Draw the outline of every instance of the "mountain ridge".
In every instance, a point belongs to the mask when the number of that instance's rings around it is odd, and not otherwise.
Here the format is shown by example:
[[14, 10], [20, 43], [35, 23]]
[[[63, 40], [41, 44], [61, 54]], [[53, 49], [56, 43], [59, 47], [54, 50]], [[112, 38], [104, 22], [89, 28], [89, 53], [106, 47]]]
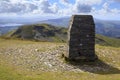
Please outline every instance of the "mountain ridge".
[[[108, 20], [102, 20], [94, 18], [94, 20], [96, 28], [96, 33], [99, 34], [106, 35], [104, 36], [119, 38], [120, 36], [120, 21]], [[58, 26], [68, 27], [70, 19], [70, 17], [65, 18], [67, 17], [63, 18], [53, 19], [45, 20], [38, 23], [45, 23], [53, 25]]]
[[[26, 25], [22, 26], [15, 30], [11, 31], [1, 37], [7, 38], [11, 38], [15, 39], [16, 38], [24, 40], [33, 40], [38, 41], [53, 42], [66, 42], [67, 40], [67, 33], [68, 29], [63, 27], [58, 27], [48, 24], [36, 24], [32, 25]], [[98, 34], [96, 34], [96, 39], [95, 37], [96, 41], [96, 44], [99, 44], [105, 46], [103, 45], [107, 46], [111, 46], [118, 47], [120, 46], [120, 39], [117, 39], [108, 37]]]
[[48, 41], [50, 42], [53, 41], [51, 42], [56, 41], [64, 42], [66, 39], [67, 31], [68, 30], [62, 27], [56, 27], [52, 25], [48, 24], [35, 24], [31, 25], [24, 25], [15, 30], [8, 33], [2, 36], [6, 37], [11, 38], [9, 37], [14, 38], [26, 39], [31, 40], [44, 41]]
[[[102, 20], [94, 18], [94, 20], [96, 27], [96, 32], [97, 34], [101, 34], [109, 37], [120, 38], [120, 21], [110, 20]], [[59, 18], [53, 19], [43, 20], [41, 21], [40, 19], [32, 22], [33, 23], [29, 23], [30, 21], [26, 22], [25, 21], [23, 25], [27, 25], [38, 24], [42, 23], [49, 24], [56, 26], [63, 27], [68, 27], [70, 19], [70, 17], [62, 17], [64, 18]], [[1, 27], [0, 25], [0, 35], [4, 34], [11, 30], [17, 29], [19, 26], [13, 26]]]

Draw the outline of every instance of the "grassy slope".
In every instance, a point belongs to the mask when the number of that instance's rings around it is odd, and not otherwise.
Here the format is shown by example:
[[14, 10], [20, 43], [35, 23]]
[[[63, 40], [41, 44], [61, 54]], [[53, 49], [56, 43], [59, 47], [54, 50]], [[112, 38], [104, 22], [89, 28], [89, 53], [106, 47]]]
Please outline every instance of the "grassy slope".
[[17, 30], [11, 31], [1, 37], [8, 38], [16, 38], [23, 39], [36, 40], [43, 41], [47, 41], [54, 42], [52, 41], [61, 42], [65, 42], [67, 33], [67, 29], [62, 27], [56, 27], [52, 25], [48, 24], [35, 24], [31, 25], [24, 25], [18, 28]]
[[[14, 38], [25, 39], [33, 40], [46, 41], [50, 41], [54, 42], [52, 41], [59, 42], [66, 42], [67, 36], [67, 28], [63, 28], [54, 26], [49, 24], [35, 24], [31, 25], [26, 25], [22, 26], [18, 29], [13, 31], [11, 31], [1, 37], [8, 38], [12, 38], [16, 39]], [[119, 42], [120, 40], [118, 39], [110, 38], [97, 34], [96, 35], [96, 43], [101, 45], [110, 46], [119, 47], [120, 43]], [[39, 38], [35, 38], [37, 33], [35, 32], [38, 32], [42, 35], [39, 35]]]
[[[120, 74], [115, 73], [117, 74], [110, 72], [112, 73], [106, 74], [99, 74], [88, 72], [68, 72], [70, 71], [62, 72], [61, 71], [55, 72], [34, 72], [30, 71], [30, 72], [25, 69], [21, 69], [20, 67], [11, 65], [12, 64], [8, 64], [10, 63], [5, 60], [7, 59], [4, 55], [0, 54], [0, 80], [89, 80], [87, 79], [92, 80], [120, 80]], [[96, 53], [99, 57], [100, 59], [106, 63], [108, 63], [108, 64], [120, 69], [119, 59], [120, 57], [119, 52], [120, 54], [120, 48], [115, 47], [105, 46], [96, 45]], [[12, 39], [10, 40], [0, 39], [0, 48], [17, 47], [24, 47], [24, 45], [30, 46], [28, 45], [32, 44], [34, 45], [38, 45], [42, 46], [43, 44], [46, 45], [51, 44], [49, 45], [55, 46], [56, 44], [58, 45], [62, 45], [60, 44], [65, 45], [62, 43], [53, 43], [43, 42], [45, 43], [39, 42], [26, 41], [16, 40], [12, 40]], [[41, 50], [45, 51], [49, 48], [47, 47]], [[53, 49], [54, 51], [54, 46]]]
[[113, 38], [107, 37], [102, 35], [96, 34], [96, 43], [104, 46], [111, 46], [116, 47], [120, 47], [120, 39]]

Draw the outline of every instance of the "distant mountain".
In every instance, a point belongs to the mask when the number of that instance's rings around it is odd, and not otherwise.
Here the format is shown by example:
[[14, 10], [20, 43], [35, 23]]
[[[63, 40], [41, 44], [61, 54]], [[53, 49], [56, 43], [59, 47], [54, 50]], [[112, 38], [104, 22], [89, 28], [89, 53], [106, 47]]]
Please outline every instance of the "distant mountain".
[[65, 17], [63, 18], [51, 19], [45, 20], [43, 21], [38, 22], [40, 23], [45, 23], [50, 24], [56, 26], [68, 27], [70, 19], [69, 17]]
[[[100, 34], [110, 37], [120, 38], [120, 21], [114, 21], [104, 20], [94, 19], [96, 27], [96, 33], [99, 34]], [[64, 18], [50, 19], [41, 21], [40, 18], [31, 20], [25, 19], [24, 21], [24, 17], [22, 22], [21, 18], [19, 22], [16, 23], [19, 24], [26, 24], [24, 25], [28, 24], [26, 25], [30, 24], [28, 25], [32, 24], [41, 23], [45, 23], [60, 27], [68, 27], [70, 19], [70, 17], [62, 17]], [[12, 26], [8, 25], [10, 26], [6, 26], [2, 27], [0, 24], [0, 35], [8, 32], [11, 30], [17, 29], [19, 26]], [[7, 23], [6, 22], [6, 20], [2, 20], [4, 21], [0, 22], [2, 25], [3, 23], [6, 24], [8, 24], [9, 20], [8, 19]], [[12, 25], [14, 21], [11, 20]]]
[[14, 30], [18, 28], [20, 26], [24, 24], [0, 24], [0, 35], [2, 35], [12, 30]]
[[62, 42], [66, 41], [67, 37], [66, 38], [67, 33], [67, 29], [62, 27], [56, 27], [52, 25], [46, 24], [36, 24], [32, 25], [25, 25], [20, 27], [16, 30], [14, 30], [4, 35], [3, 36], [3, 37], [10, 38], [15, 38], [26, 39], [30, 40], [45, 41], [51, 41], [49, 42], [57, 41]]
[[[96, 33], [99, 34], [100, 34], [111, 37], [120, 38], [120, 21], [114, 21], [102, 20], [94, 19], [96, 27]], [[42, 21], [39, 23], [44, 23], [53, 24], [51, 25], [59, 26], [68, 27], [70, 19], [69, 17], [66, 18], [52, 19]]]
[[[67, 28], [62, 27], [58, 27], [48, 24], [36, 24], [32, 25], [26, 25], [22, 26], [17, 29], [10, 32], [9, 32], [3, 36], [1, 37], [5, 38], [9, 39], [7, 38], [11, 38], [15, 39], [13, 38], [24, 39], [31, 40], [42, 41], [57, 42], [66, 42], [67, 40]], [[97, 45], [98, 44], [105, 46], [112, 46], [116, 47], [120, 46], [120, 39], [111, 38], [101, 35], [96, 34], [95, 40]]]
[[100, 34], [111, 37], [120, 38], [120, 21], [111, 21], [99, 20], [95, 20], [96, 28], [96, 33]]

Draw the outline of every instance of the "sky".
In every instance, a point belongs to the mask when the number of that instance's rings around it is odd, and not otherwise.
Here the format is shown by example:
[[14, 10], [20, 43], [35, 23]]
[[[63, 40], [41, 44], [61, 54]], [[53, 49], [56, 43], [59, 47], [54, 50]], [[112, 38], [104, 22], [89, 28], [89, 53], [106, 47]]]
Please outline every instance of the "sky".
[[53, 18], [63, 17], [70, 16], [76, 14], [80, 15], [84, 14], [89, 15], [89, 14], [94, 16], [95, 18], [107, 20], [120, 20], [120, 0], [0, 0], [0, 18], [5, 18], [3, 17], [10, 18], [17, 18], [21, 17], [32, 18], [38, 17], [42, 19]]

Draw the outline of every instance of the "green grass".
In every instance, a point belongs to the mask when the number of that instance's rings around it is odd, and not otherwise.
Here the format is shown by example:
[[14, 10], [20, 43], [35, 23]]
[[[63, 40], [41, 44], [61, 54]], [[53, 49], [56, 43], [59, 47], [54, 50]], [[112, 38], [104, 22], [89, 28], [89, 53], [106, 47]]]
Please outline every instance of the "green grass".
[[5, 66], [0, 66], [0, 80], [89, 80], [87, 79], [92, 80], [97, 80], [95, 79], [100, 80], [120, 80], [120, 75], [118, 74], [103, 75], [96, 74], [86, 73], [82, 73], [68, 72], [63, 72], [65, 73], [61, 72], [42, 72], [38, 74], [33, 73], [31, 72], [25, 73], [15, 72], [17, 71], [11, 68], [9, 68]]
[[87, 79], [92, 80], [97, 80], [95, 79], [100, 80], [120, 80], [120, 74], [112, 74], [104, 75], [96, 74], [85, 72], [81, 73], [69, 72], [70, 71], [66, 72], [58, 72], [60, 71], [56, 72], [41, 72], [37, 73], [33, 72], [27, 72], [18, 70], [13, 66], [4, 65], [3, 62], [0, 66], [0, 80], [89, 80]]
[[20, 27], [16, 30], [12, 31], [9, 32], [4, 35], [1, 36], [4, 38], [11, 38], [16, 39], [17, 38], [22, 39], [35, 40], [38, 41], [36, 40], [40, 41], [44, 41], [57, 42], [63, 42], [64, 41], [65, 42], [66, 41], [67, 29], [62, 27], [56, 27], [52, 25], [48, 24], [35, 24], [31, 25], [24, 25]]
[[107, 37], [102, 35], [96, 34], [96, 43], [104, 46], [111, 46], [116, 47], [120, 47], [120, 39], [113, 38]]
[[[96, 73], [92, 72], [87, 72], [83, 70], [83, 72], [79, 72], [65, 71], [59, 71], [55, 72], [51, 71], [50, 72], [36, 71], [30, 71], [26, 70], [26, 68], [18, 66], [12, 65], [11, 64], [9, 61], [10, 58], [8, 58], [2, 54], [0, 52], [0, 80], [120, 80], [120, 73], [112, 72], [112, 71], [106, 74], [106, 72], [104, 75], [103, 71], [100, 75], [100, 72]], [[37, 51], [43, 51], [43, 52], [47, 50], [47, 49], [54, 50], [60, 45], [65, 45], [65, 43], [48, 42], [39, 42], [23, 40], [3, 39], [0, 38], [0, 51], [2, 48], [5, 49], [9, 47], [16, 47], [25, 48], [26, 46], [37, 45], [31, 47], [35, 47], [39, 50]], [[120, 47], [106, 46], [96, 45], [96, 53], [100, 59], [101, 60], [105, 63], [117, 68], [120, 69], [120, 65], [119, 61], [120, 55], [119, 56], [120, 51]], [[26, 50], [26, 53], [30, 52], [28, 51], [30, 50]]]

